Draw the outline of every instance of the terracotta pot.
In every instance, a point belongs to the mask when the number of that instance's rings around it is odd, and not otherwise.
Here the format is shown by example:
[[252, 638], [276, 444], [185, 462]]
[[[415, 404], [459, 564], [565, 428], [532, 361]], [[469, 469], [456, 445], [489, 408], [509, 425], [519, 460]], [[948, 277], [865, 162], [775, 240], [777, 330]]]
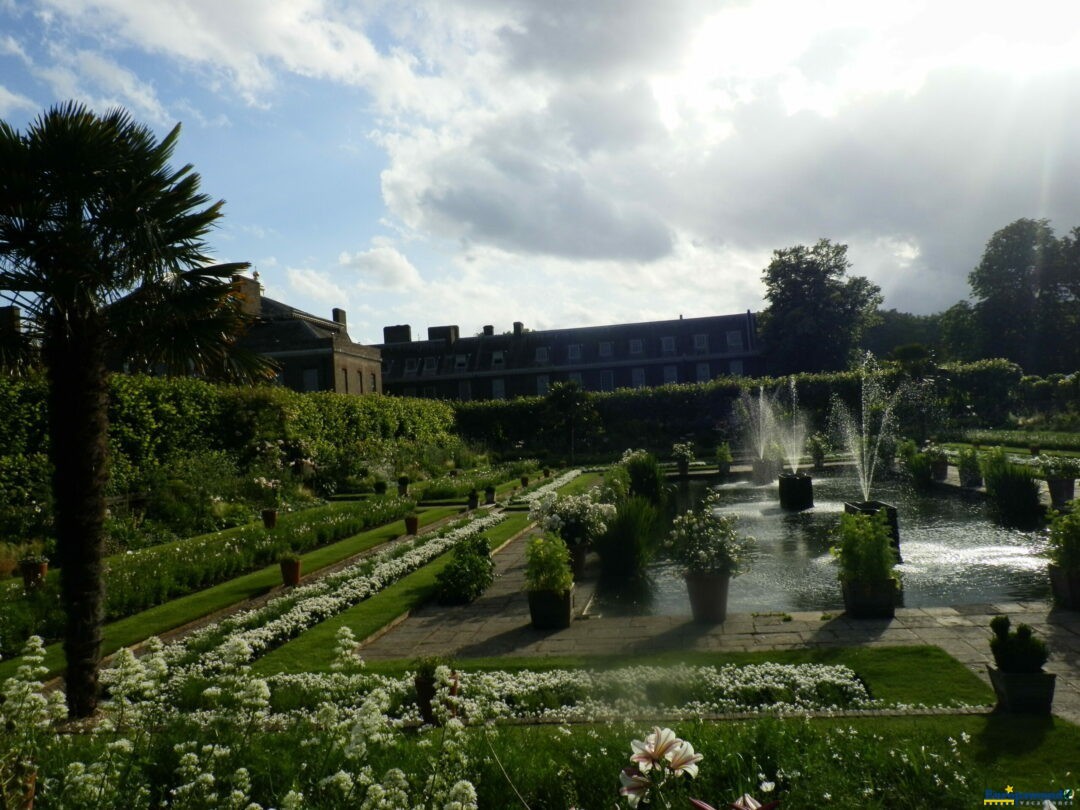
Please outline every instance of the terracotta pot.
[[893, 580], [883, 582], [841, 582], [846, 614], [853, 618], [893, 618], [898, 597], [897, 583]]
[[573, 586], [565, 592], [551, 591], [528, 591], [528, 600], [532, 625], [538, 629], [564, 629], [570, 627], [573, 609]]
[[730, 576], [726, 574], [712, 573], [687, 573], [685, 577], [692, 615], [695, 622], [704, 623], [721, 623], [725, 621], [726, 616]]
[[1054, 674], [1042, 672], [1034, 673], [1007, 673], [987, 665], [987, 669], [998, 700], [995, 711], [1007, 713], [1015, 713], [1048, 715], [1051, 711], [1056, 678]]
[[48, 569], [48, 563], [26, 560], [24, 560], [19, 563], [21, 573], [26, 591], [33, 591], [38, 589], [44, 585], [46, 576]]
[[261, 510], [261, 515], [264, 526], [267, 529], [272, 529], [276, 527], [278, 516], [278, 510], [276, 509], [269, 508]]
[[280, 560], [279, 564], [281, 572], [283, 584], [288, 587], [295, 586], [299, 584], [301, 577], [301, 560]]
[[418, 534], [419, 522], [419, 517], [415, 515], [410, 515], [405, 517], [406, 534], [413, 535]]
[[1070, 610], [1080, 610], [1080, 570], [1071, 570], [1063, 569], [1056, 565], [1051, 564], [1047, 567], [1055, 600], [1063, 607]]

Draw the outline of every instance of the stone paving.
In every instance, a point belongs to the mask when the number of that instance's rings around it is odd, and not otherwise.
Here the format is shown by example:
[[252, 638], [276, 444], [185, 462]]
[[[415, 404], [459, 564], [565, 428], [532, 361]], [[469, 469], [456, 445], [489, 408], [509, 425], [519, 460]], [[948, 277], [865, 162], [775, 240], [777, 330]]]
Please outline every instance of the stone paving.
[[523, 583], [525, 541], [520, 536], [496, 555], [497, 580], [477, 602], [464, 607], [423, 606], [382, 634], [364, 644], [360, 652], [368, 661], [436, 655], [456, 658], [648, 653], [671, 650], [738, 651], [847, 646], [891, 646], [936, 645], [973, 670], [985, 682], [990, 683], [984, 666], [992, 661], [989, 649], [989, 622], [994, 615], [1007, 613], [1015, 623], [1027, 622], [1052, 650], [1045, 670], [1058, 674], [1053, 713], [1080, 724], [1080, 612], [1052, 610], [1046, 602], [1007, 603], [934, 608], [899, 608], [893, 620], [856, 620], [815, 612], [780, 614], [733, 614], [720, 626], [694, 624], [689, 616], [603, 617], [588, 610], [595, 578], [591, 567], [575, 593], [575, 618], [568, 630], [540, 631], [531, 627]]

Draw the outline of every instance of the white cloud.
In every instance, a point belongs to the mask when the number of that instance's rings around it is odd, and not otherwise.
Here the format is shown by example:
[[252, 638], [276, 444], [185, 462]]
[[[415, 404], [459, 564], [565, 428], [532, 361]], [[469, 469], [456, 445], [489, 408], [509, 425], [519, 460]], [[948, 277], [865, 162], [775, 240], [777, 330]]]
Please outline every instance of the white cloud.
[[34, 109], [37, 105], [28, 98], [18, 93], [12, 91], [0, 84], [0, 116], [7, 116], [19, 110]]
[[284, 270], [289, 290], [301, 295], [332, 307], [345, 307], [349, 305], [349, 299], [347, 291], [339, 285], [335, 283], [329, 274], [308, 268], [299, 268], [289, 267]]
[[355, 282], [358, 288], [368, 290], [372, 289], [396, 292], [404, 292], [419, 289], [424, 285], [419, 272], [402, 253], [392, 246], [381, 244], [368, 250], [351, 254], [343, 251], [339, 257], [339, 266], [350, 271], [353, 276], [360, 278]]

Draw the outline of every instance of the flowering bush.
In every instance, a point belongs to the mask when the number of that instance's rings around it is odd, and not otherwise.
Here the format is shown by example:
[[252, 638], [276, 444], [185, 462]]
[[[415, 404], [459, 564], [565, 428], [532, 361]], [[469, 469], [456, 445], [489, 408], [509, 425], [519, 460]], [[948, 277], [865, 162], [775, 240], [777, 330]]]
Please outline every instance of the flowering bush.
[[672, 558], [684, 568], [686, 573], [716, 573], [736, 576], [744, 570], [749, 563], [754, 543], [754, 538], [740, 535], [736, 530], [736, 517], [719, 513], [716, 508], [719, 500], [718, 494], [714, 491], [705, 498], [699, 507], [676, 517], [668, 539], [668, 548]]
[[695, 457], [694, 446], [692, 442], [680, 442], [674, 444], [671, 451], [671, 456], [678, 461], [688, 464], [694, 461]]
[[591, 545], [606, 529], [606, 525], [616, 515], [616, 509], [612, 504], [595, 502], [588, 494], [565, 496], [550, 495], [535, 503], [530, 510], [530, 519], [538, 523], [542, 529], [558, 534], [569, 547], [580, 545]]
[[1037, 457], [1036, 464], [1044, 478], [1076, 479], [1080, 476], [1080, 458], [1044, 454]]

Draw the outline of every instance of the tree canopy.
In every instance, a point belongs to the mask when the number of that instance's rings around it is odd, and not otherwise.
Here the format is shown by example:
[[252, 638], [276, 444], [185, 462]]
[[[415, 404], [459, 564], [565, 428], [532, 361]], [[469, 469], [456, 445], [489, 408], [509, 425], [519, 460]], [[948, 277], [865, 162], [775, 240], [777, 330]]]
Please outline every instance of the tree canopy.
[[851, 263], [847, 260], [847, 246], [822, 238], [812, 248], [802, 245], [774, 251], [773, 258], [763, 273], [768, 306], [761, 318], [761, 333], [770, 373], [786, 374], [804, 371], [827, 371], [845, 369], [853, 356], [864, 330], [875, 322], [876, 312], [882, 301], [880, 289], [863, 276], [846, 276]]

